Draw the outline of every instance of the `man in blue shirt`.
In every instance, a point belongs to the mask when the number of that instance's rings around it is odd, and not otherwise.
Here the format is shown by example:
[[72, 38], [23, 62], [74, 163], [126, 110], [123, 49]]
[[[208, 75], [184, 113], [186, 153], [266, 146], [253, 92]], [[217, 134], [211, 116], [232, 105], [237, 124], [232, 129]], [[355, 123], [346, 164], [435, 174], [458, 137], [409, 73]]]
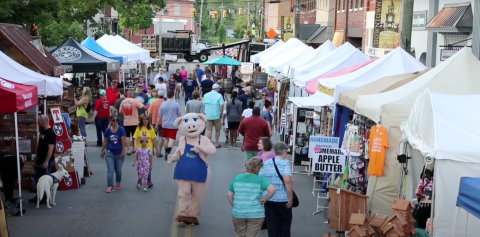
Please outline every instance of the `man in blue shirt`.
[[250, 86], [244, 88], [242, 89], [246, 92], [244, 94], [240, 95], [238, 99], [242, 102], [242, 111], [248, 108], [248, 103], [253, 100], [251, 88]]
[[224, 100], [222, 96], [218, 91], [220, 90], [221, 86], [218, 84], [214, 84], [211, 91], [205, 94], [203, 101], [205, 108], [205, 112], [207, 119], [206, 129], [206, 133], [207, 137], [211, 140], [212, 136], [213, 127], [215, 127], [216, 132], [215, 136], [216, 140], [215, 144], [217, 148], [220, 148], [219, 140], [220, 136], [220, 131], [222, 128], [221, 116], [224, 109], [224, 104], [225, 104]]
[[203, 70], [201, 68], [200, 70], [200, 65], [197, 64], [196, 67], [196, 69], [194, 70], [197, 76], [197, 78], [199, 82], [201, 81], [204, 74]]
[[206, 79], [200, 82], [201, 86], [200, 84], [202, 95], [202, 97], [204, 97], [206, 93], [210, 92], [211, 91], [214, 84], [213, 79], [212, 81], [211, 74], [209, 73], [206, 74]]
[[198, 86], [197, 82], [195, 79], [191, 78], [186, 78], [183, 83], [182, 85], [184, 89], [185, 99], [185, 106], [187, 102], [187, 101], [192, 99], [192, 94]]

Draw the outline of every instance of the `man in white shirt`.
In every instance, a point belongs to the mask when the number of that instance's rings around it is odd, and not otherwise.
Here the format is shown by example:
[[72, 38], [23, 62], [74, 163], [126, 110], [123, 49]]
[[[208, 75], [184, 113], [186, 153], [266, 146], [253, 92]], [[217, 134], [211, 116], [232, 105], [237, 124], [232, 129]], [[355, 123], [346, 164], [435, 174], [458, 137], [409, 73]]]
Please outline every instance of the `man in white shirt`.
[[154, 78], [154, 80], [152, 84], [155, 85], [158, 83], [158, 78], [162, 77], [165, 80], [163, 81], [168, 80], [168, 78], [164, 72], [163, 69], [160, 68], [158, 73]]
[[248, 105], [248, 108], [244, 110], [242, 114], [242, 118], [241, 119], [247, 118], [252, 116], [254, 105], [255, 107], [255, 102], [251, 101], [250, 101]]

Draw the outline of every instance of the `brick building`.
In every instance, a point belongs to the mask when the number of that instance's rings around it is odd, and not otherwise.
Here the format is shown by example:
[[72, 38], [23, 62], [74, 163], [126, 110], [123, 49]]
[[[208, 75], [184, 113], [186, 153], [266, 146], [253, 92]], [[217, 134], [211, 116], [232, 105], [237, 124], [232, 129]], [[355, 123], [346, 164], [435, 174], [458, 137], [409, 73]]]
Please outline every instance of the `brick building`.
[[365, 32], [364, 28], [366, 13], [365, 8], [368, 7], [371, 2], [376, 2], [373, 0], [336, 0], [335, 7], [335, 32], [333, 38], [333, 43], [337, 46], [342, 45], [346, 40], [356, 47], [362, 48], [364, 44], [364, 38]]
[[[190, 15], [190, 10], [195, 7], [195, 0], [168, 0], [163, 13], [157, 12], [155, 18], [159, 19], [163, 22], [182, 22], [184, 26], [183, 30], [192, 30], [196, 35], [198, 32], [198, 23], [194, 21], [194, 17]], [[141, 43], [141, 34], [154, 34], [155, 32], [154, 26], [147, 29], [140, 30], [137, 32], [133, 32], [126, 30], [126, 38], [130, 41], [134, 43]], [[204, 12], [204, 14], [209, 14], [207, 13]]]
[[[299, 6], [300, 12], [300, 24], [314, 24], [316, 23], [316, 19], [317, 1], [315, 0], [300, 0], [300, 8]], [[291, 0], [292, 11], [294, 12], [295, 7], [295, 0]]]

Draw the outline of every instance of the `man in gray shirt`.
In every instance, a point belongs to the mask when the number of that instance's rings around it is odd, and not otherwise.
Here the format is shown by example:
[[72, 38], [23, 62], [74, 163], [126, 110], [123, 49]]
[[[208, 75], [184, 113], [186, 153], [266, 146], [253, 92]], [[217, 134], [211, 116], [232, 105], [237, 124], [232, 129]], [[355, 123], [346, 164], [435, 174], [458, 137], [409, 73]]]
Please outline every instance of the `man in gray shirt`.
[[193, 100], [189, 100], [186, 105], [186, 113], [198, 113], [205, 114], [203, 102], [199, 100], [200, 95], [199, 92], [196, 91], [192, 93], [192, 96]]
[[175, 141], [178, 129], [174, 124], [175, 120], [182, 115], [182, 112], [179, 103], [174, 100], [174, 91], [170, 90], [167, 93], [167, 100], [160, 106], [158, 119], [157, 120], [155, 130], [158, 131], [158, 125], [162, 120], [162, 133], [164, 141], [164, 144], [167, 144], [165, 150], [165, 159], [167, 160], [168, 156], [171, 151]]
[[124, 115], [123, 113], [119, 113], [121, 103], [125, 100], [124, 89], [121, 89], [119, 90], [120, 98], [115, 101], [114, 106], [115, 107], [118, 118], [118, 125], [123, 127], [124, 125]]

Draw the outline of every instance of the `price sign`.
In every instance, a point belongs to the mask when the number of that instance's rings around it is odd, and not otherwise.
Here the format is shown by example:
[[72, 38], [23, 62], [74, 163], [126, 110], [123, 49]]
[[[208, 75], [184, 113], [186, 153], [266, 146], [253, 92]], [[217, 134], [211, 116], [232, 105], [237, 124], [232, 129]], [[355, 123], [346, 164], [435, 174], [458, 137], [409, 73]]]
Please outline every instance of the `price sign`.
[[124, 87], [126, 91], [131, 90], [135, 90], [135, 85], [136, 83], [134, 78], [130, 77], [129, 78], [125, 78], [125, 80]]
[[249, 62], [242, 62], [241, 65], [241, 73], [244, 74], [252, 74], [254, 70], [254, 64]]

